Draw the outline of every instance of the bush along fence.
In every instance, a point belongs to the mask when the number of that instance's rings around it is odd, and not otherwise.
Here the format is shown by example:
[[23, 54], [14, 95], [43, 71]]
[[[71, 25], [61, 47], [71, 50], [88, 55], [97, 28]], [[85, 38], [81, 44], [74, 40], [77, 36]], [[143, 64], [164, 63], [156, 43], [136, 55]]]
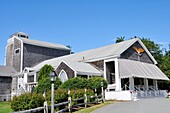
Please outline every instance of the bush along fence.
[[[101, 102], [105, 102], [104, 97], [104, 93], [103, 88], [101, 88], [102, 92], [102, 93], [98, 95], [97, 92], [96, 88], [95, 91], [95, 93], [91, 94], [93, 93], [88, 93], [89, 90], [85, 89], [84, 90], [84, 95], [80, 97], [79, 97], [75, 94], [73, 95], [72, 93], [76, 92], [76, 90], [68, 90], [68, 94], [67, 95], [68, 101], [62, 102], [61, 103], [62, 97], [59, 96], [60, 99], [59, 100], [55, 99], [55, 103], [57, 100], [57, 104], [54, 104], [55, 111], [58, 111], [55, 113], [59, 113], [66, 112], [72, 113], [73, 110], [76, 110], [83, 107], [84, 108], [85, 108], [90, 104], [96, 104]], [[37, 112], [35, 113], [39, 112], [42, 113], [44, 110], [44, 113], [50, 113], [49, 111], [51, 110], [51, 106], [48, 106], [52, 104], [48, 101], [51, 97], [49, 97], [50, 92], [49, 94], [48, 92], [46, 97], [46, 95], [44, 95], [45, 101], [44, 100], [44, 105], [43, 107], [39, 107], [32, 109], [22, 111], [12, 112], [15, 113], [32, 113]], [[79, 95], [81, 95], [80, 93]]]

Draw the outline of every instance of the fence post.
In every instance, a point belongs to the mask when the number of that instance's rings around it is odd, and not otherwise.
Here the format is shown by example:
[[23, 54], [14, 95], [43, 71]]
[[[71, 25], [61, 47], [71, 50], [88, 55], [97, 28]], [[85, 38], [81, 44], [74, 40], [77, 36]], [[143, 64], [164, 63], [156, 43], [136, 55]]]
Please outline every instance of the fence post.
[[48, 113], [48, 106], [47, 101], [44, 101], [44, 113]]
[[48, 113], [48, 104], [46, 100], [46, 91], [44, 91], [43, 96], [45, 100], [44, 103], [44, 113]]
[[85, 99], [84, 97], [85, 109], [87, 106], [87, 93], [86, 95], [87, 89], [85, 87], [85, 91], [84, 95]]
[[96, 103], [98, 103], [98, 98], [97, 93], [97, 89], [95, 87], [95, 91]]
[[104, 101], [105, 103], [104, 94], [103, 82], [101, 82], [101, 86], [102, 96], [103, 103]]
[[68, 90], [68, 96], [69, 94], [68, 101], [69, 102], [68, 105], [69, 113], [72, 113], [71, 104], [71, 99], [70, 94], [70, 90]]

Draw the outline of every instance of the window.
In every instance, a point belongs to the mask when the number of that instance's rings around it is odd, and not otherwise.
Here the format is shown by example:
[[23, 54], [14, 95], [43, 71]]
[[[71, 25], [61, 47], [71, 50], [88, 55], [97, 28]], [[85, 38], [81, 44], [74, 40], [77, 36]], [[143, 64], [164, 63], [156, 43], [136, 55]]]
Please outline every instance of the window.
[[16, 49], [15, 50], [15, 54], [21, 53], [20, 52], [20, 48]]
[[64, 81], [68, 80], [68, 78], [67, 73], [63, 70], [62, 69], [59, 75], [59, 79], [60, 77], [61, 82], [66, 82]]

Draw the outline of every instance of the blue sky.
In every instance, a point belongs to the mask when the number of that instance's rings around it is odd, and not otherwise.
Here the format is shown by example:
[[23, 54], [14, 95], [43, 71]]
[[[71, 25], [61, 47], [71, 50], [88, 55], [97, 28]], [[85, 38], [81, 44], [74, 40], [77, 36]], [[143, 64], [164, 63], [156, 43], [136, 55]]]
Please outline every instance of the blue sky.
[[31, 39], [38, 40], [46, 41], [54, 43], [58, 43], [66, 45], [71, 45], [74, 52], [77, 52], [107, 45], [115, 43], [116, 37], [124, 36], [128, 39], [134, 36], [143, 37], [149, 38], [157, 43], [165, 45], [162, 47], [167, 47], [170, 42], [170, 0], [47, 0], [0, 0], [0, 42], [1, 40], [0, 49], [0, 64], [3, 65], [4, 63], [5, 51], [5, 47], [8, 39], [10, 35], [18, 31], [21, 31], [29, 34]]

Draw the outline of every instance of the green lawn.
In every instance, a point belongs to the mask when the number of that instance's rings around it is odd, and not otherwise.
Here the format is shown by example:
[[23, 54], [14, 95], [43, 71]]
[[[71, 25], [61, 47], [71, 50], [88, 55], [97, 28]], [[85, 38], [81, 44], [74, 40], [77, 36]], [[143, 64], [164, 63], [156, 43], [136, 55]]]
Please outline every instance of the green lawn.
[[109, 105], [107, 104], [111, 104], [115, 101], [106, 101], [105, 103], [97, 104], [99, 105], [94, 105], [94, 106], [83, 109], [80, 110], [73, 113], [90, 113], [95, 110], [104, 106]]
[[10, 102], [0, 102], [0, 113], [8, 113], [12, 112], [12, 109], [10, 107]]

